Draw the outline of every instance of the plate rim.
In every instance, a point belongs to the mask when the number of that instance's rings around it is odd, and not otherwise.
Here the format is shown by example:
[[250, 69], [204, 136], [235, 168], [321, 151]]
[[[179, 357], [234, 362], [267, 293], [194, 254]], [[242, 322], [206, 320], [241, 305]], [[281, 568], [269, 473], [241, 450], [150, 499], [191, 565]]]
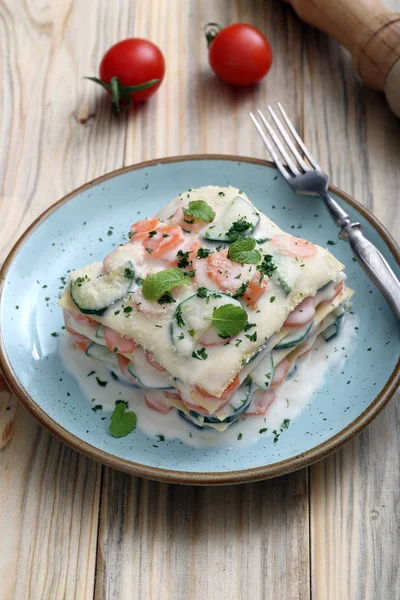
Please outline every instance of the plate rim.
[[[36, 419], [43, 426], [64, 443], [94, 460], [108, 466], [132, 475], [168, 483], [199, 485], [221, 485], [253, 482], [283, 475], [310, 465], [334, 452], [361, 432], [382, 411], [394, 394], [400, 383], [400, 357], [383, 387], [366, 409], [346, 427], [324, 442], [296, 456], [268, 465], [226, 472], [200, 472], [182, 471], [144, 465], [114, 455], [90, 444], [69, 431], [50, 417], [35, 401], [24, 388], [14, 372], [6, 352], [3, 340], [0, 321], [0, 368], [9, 387], [15, 396]], [[22, 234], [10, 250], [0, 270], [0, 307], [2, 300], [6, 276], [16, 256], [27, 240], [40, 225], [53, 213], [76, 196], [101, 183], [129, 172], [164, 164], [204, 160], [248, 163], [276, 169], [275, 164], [267, 160], [242, 156], [222, 154], [189, 154], [148, 160], [111, 171], [80, 186], [57, 201], [40, 214]], [[391, 235], [375, 216], [365, 207], [345, 192], [330, 184], [329, 189], [362, 214], [385, 242], [396, 261], [400, 266], [400, 249]]]

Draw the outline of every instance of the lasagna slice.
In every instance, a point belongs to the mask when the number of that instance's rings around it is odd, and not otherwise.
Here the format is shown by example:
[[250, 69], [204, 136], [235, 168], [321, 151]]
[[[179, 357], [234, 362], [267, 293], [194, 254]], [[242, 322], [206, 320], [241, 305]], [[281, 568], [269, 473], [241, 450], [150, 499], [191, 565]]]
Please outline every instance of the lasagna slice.
[[274, 398], [276, 389], [292, 371], [296, 362], [309, 352], [320, 332], [328, 339], [337, 334], [352, 293], [346, 286], [343, 265], [327, 250], [308, 241], [286, 233], [256, 208], [242, 191], [232, 187], [209, 186], [184, 192], [160, 210], [157, 216], [141, 220], [131, 226], [128, 242], [117, 247], [102, 261], [72, 272], [60, 302], [64, 312], [66, 328], [78, 348], [91, 357], [109, 364], [114, 372], [127, 383], [146, 390], [145, 398], [149, 407], [164, 413], [176, 408], [182, 417], [199, 427], [210, 427], [223, 430], [242, 415], [264, 415]]

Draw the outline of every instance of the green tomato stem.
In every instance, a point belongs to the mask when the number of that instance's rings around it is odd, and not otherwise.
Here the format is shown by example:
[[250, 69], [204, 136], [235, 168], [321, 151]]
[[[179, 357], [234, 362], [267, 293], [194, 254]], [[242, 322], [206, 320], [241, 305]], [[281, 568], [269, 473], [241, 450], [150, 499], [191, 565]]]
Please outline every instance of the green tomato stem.
[[222, 28], [219, 24], [212, 22], [205, 25], [204, 30], [207, 42], [208, 49], [215, 38], [220, 32]]

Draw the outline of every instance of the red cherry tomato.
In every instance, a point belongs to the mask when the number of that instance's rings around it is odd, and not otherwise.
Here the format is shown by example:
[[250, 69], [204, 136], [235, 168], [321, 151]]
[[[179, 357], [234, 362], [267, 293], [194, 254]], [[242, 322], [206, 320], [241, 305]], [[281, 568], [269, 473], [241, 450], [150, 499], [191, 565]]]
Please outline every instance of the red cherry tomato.
[[266, 75], [272, 65], [272, 53], [271, 48], [266, 38], [259, 30], [252, 26], [244, 23], [236, 23], [221, 29], [217, 24], [210, 24], [205, 27], [206, 35], [209, 45], [209, 63], [216, 75], [227, 83], [239, 86], [247, 86], [254, 85]]
[[130, 38], [113, 45], [104, 55], [99, 68], [100, 79], [96, 78], [88, 78], [105, 87], [112, 97], [114, 113], [118, 114], [121, 110], [125, 110], [131, 106], [132, 102], [142, 102], [154, 94], [160, 86], [164, 76], [165, 70], [164, 58], [159, 48], [148, 40], [137, 38]]

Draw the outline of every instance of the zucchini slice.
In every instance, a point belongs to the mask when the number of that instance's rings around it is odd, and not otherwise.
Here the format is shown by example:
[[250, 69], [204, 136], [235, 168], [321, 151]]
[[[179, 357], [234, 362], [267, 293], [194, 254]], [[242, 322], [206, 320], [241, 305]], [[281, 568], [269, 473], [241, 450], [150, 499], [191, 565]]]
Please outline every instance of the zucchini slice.
[[203, 234], [204, 238], [215, 241], [223, 241], [232, 242], [239, 238], [250, 234], [260, 221], [260, 216], [256, 208], [242, 197], [237, 196], [227, 208], [220, 218], [207, 228]]
[[103, 272], [102, 263], [94, 263], [87, 268], [75, 271], [74, 276], [70, 283], [70, 291], [71, 297], [82, 313], [101, 316], [109, 306], [126, 295], [131, 288], [134, 276], [132, 263], [128, 262], [107, 274]]
[[322, 336], [323, 336], [326, 342], [337, 337], [340, 331], [340, 327], [343, 315], [339, 317], [330, 325], [322, 332]]
[[268, 390], [273, 378], [274, 374], [274, 363], [273, 359], [272, 352], [268, 352], [260, 361], [255, 368], [250, 374], [250, 378], [258, 387], [264, 390]]
[[86, 355], [91, 358], [93, 358], [99, 361], [107, 364], [111, 366], [116, 369], [119, 368], [117, 359], [116, 354], [112, 352], [105, 346], [96, 343], [92, 343], [86, 350]]
[[292, 328], [294, 329], [293, 333], [289, 333], [286, 337], [281, 340], [279, 344], [275, 346], [274, 350], [276, 350], [294, 347], [304, 341], [314, 324], [314, 319], [311, 322], [303, 327], [299, 328]]
[[139, 347], [137, 347], [132, 354], [132, 356], [128, 368], [129, 373], [144, 387], [148, 389], [172, 389], [173, 387], [170, 374], [166, 371], [159, 371], [147, 361], [145, 352]]
[[[176, 309], [171, 322], [171, 335], [173, 344], [178, 353], [184, 356], [191, 357], [203, 335], [212, 328], [211, 319], [215, 308], [228, 304], [233, 304], [241, 307], [241, 303], [227, 294], [208, 292], [207, 297], [200, 297], [196, 295], [191, 296], [180, 303]], [[222, 343], [224, 343], [224, 338], [220, 338]]]
[[105, 336], [104, 331], [105, 327], [103, 325], [99, 324], [96, 330], [95, 337], [101, 339], [105, 339]]
[[228, 405], [219, 410], [222, 418], [220, 418], [216, 415], [204, 416], [192, 410], [190, 410], [188, 414], [178, 410], [180, 416], [198, 428], [201, 429], [213, 424], [230, 424], [238, 420], [250, 403], [252, 386], [250, 378], [247, 378], [234, 393]]

